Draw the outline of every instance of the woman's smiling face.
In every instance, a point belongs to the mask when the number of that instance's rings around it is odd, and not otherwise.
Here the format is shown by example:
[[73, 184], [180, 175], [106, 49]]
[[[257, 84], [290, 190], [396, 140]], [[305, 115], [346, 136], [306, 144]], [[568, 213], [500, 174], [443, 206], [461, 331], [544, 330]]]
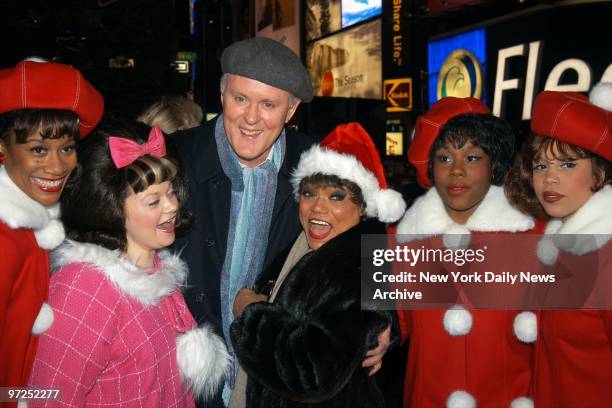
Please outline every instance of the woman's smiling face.
[[57, 138], [44, 138], [37, 132], [27, 137], [24, 143], [17, 143], [13, 135], [8, 145], [0, 140], [0, 150], [5, 157], [3, 164], [8, 175], [11, 179], [28, 197], [44, 206], [52, 205], [57, 203], [67, 180], [77, 163], [76, 142], [72, 136], [65, 136]]
[[363, 214], [362, 208], [351, 200], [351, 193], [344, 188], [334, 187], [313, 187], [306, 185], [301, 190], [299, 206], [299, 216], [302, 227], [305, 232], [310, 249], [316, 250], [330, 240], [358, 224]]

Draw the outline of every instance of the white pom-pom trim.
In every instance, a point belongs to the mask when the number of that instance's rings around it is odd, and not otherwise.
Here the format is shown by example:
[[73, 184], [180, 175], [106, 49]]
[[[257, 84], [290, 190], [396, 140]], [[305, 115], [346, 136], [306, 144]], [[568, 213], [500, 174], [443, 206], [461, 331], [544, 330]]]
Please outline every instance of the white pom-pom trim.
[[406, 209], [406, 204], [401, 194], [395, 190], [387, 189], [380, 189], [374, 192], [373, 197], [378, 213], [378, 219], [382, 222], [390, 223], [399, 220], [403, 215]]
[[532, 399], [525, 397], [521, 397], [514, 399], [511, 403], [510, 408], [534, 408], [534, 403]]
[[34, 231], [35, 233], [36, 240], [39, 246], [44, 249], [49, 250], [53, 249], [60, 245], [65, 238], [65, 234], [63, 225], [60, 221], [56, 220], [50, 220], [48, 224], [43, 228]]
[[447, 408], [476, 408], [476, 401], [474, 397], [469, 393], [461, 390], [457, 390], [450, 394], [447, 400], [446, 405]]
[[200, 328], [196, 328], [182, 334], [177, 337], [177, 359], [182, 380], [192, 389], [195, 396], [201, 396], [208, 397], [212, 396], [221, 385], [229, 372], [230, 362], [230, 358], [223, 340], [208, 326], [204, 326]]
[[612, 111], [612, 83], [600, 82], [592, 89], [589, 95], [589, 99], [591, 103], [608, 111]]
[[473, 320], [472, 314], [462, 306], [458, 305], [454, 305], [444, 313], [443, 324], [446, 331], [452, 336], [462, 336], [468, 334], [472, 328]]
[[537, 255], [541, 262], [549, 266], [554, 264], [557, 259], [559, 252], [559, 250], [551, 238], [545, 237], [538, 242], [537, 249]]
[[35, 335], [39, 335], [47, 331], [51, 326], [54, 320], [54, 314], [53, 310], [49, 304], [43, 303], [39, 312], [36, 318], [31, 331]]
[[519, 340], [525, 343], [534, 343], [537, 339], [537, 318], [534, 312], [527, 311], [523, 311], [515, 316], [513, 324], [513, 329], [516, 336]]

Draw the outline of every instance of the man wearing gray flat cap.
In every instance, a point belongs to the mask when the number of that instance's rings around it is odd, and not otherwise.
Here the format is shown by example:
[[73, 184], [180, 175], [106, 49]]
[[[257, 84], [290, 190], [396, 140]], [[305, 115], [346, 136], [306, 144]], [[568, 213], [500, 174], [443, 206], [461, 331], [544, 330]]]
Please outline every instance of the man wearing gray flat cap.
[[[284, 126], [294, 114], [301, 101], [310, 102], [313, 96], [312, 87], [306, 70], [297, 55], [283, 44], [266, 38], [254, 38], [234, 43], [225, 49], [221, 58], [222, 75], [220, 86], [223, 111], [219, 117], [196, 128], [176, 133], [172, 137], [189, 179], [189, 206], [194, 215], [194, 224], [189, 235], [178, 242], [176, 248], [182, 250], [182, 257], [187, 261], [190, 273], [185, 293], [186, 300], [197, 322], [210, 322], [217, 332], [225, 337], [230, 353], [229, 327], [233, 319], [234, 300], [240, 290], [236, 306], [238, 311], [254, 300], [267, 300], [264, 296], [243, 288], [252, 288], [260, 274], [281, 253], [289, 249], [300, 232], [298, 205], [292, 197], [291, 172], [299, 160], [300, 154], [314, 142], [308, 137]], [[219, 392], [205, 404], [207, 408], [225, 406], [237, 375], [236, 359], [224, 390], [224, 405]]]
[[[278, 271], [300, 231], [298, 204], [292, 197], [291, 172], [298, 162], [301, 154], [314, 143], [310, 138], [292, 129], [285, 129], [285, 125], [292, 117], [301, 101], [310, 102], [313, 96], [312, 88], [307, 72], [297, 55], [281, 43], [265, 38], [254, 38], [235, 43], [224, 50], [221, 59], [222, 75], [220, 85], [223, 113], [217, 118], [196, 128], [175, 133], [172, 137], [189, 179], [189, 207], [193, 213], [195, 222], [188, 236], [178, 240], [176, 245], [189, 267], [189, 276], [185, 292], [186, 302], [198, 323], [209, 322], [224, 339], [233, 359], [233, 364], [224, 388], [206, 401], [206, 408], [227, 406], [231, 397], [233, 407], [243, 407], [246, 377], [235, 359], [229, 335], [229, 326], [248, 304], [269, 299], [262, 286], [275, 276], [260, 276], [263, 270]], [[377, 370], [388, 342], [388, 333], [386, 340], [379, 339], [379, 346], [369, 351], [364, 366]], [[197, 406], [205, 406], [200, 400]]]

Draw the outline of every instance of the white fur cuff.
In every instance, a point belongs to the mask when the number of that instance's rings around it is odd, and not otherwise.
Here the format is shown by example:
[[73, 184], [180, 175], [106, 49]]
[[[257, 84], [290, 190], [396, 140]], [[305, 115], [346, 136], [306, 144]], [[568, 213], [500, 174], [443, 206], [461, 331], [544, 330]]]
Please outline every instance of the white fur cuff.
[[537, 339], [537, 319], [536, 315], [532, 312], [528, 311], [524, 311], [516, 315], [513, 325], [513, 329], [516, 336], [519, 340], [525, 343], [534, 343]]
[[449, 398], [447, 399], [446, 408], [476, 408], [476, 400], [472, 395], [467, 392], [461, 390], [457, 390], [450, 394]]
[[217, 335], [213, 331], [209, 326], [204, 326], [200, 328], [195, 328], [178, 336], [177, 339], [177, 359], [182, 379], [192, 390], [195, 396], [211, 397], [214, 393], [223, 382], [229, 370], [230, 362], [230, 358], [223, 340]]
[[462, 336], [468, 334], [471, 329], [473, 322], [473, 318], [470, 312], [466, 310], [463, 306], [455, 305], [445, 312], [443, 320], [443, 324], [446, 331], [452, 336]]
[[32, 334], [39, 335], [45, 332], [49, 329], [52, 324], [54, 320], [54, 313], [52, 309], [48, 303], [43, 303], [39, 312], [36, 318], [32, 328]]

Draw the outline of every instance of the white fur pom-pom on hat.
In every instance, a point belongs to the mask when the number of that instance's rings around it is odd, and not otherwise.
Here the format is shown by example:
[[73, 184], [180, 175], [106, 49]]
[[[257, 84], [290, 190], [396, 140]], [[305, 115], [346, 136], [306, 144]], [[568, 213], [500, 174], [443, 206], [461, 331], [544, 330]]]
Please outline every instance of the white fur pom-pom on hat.
[[395, 190], [387, 189], [379, 189], [373, 194], [374, 202], [376, 203], [376, 207], [378, 211], [378, 219], [383, 222], [394, 222], [401, 218], [406, 209], [406, 204], [401, 194]]
[[612, 83], [600, 82], [593, 88], [589, 94], [589, 101], [593, 104], [606, 110], [612, 111]]
[[49, 304], [43, 303], [39, 312], [36, 318], [31, 331], [35, 335], [39, 335], [47, 331], [51, 326], [54, 320], [54, 314], [53, 310]]
[[461, 390], [457, 390], [450, 394], [449, 398], [447, 399], [446, 406], [448, 408], [476, 408], [476, 401], [474, 397], [469, 393]]
[[387, 187], [383, 166], [377, 149], [367, 132], [356, 121], [345, 125], [340, 125], [321, 141], [321, 145], [315, 145], [303, 153], [291, 179], [295, 198], [299, 200], [299, 188], [301, 181], [305, 178], [316, 174], [331, 175], [355, 183], [360, 189], [366, 205], [365, 212], [367, 217], [377, 217], [380, 221], [390, 223], [399, 220], [404, 213], [406, 205], [401, 194]]
[[513, 329], [516, 336], [519, 340], [525, 343], [534, 343], [537, 339], [537, 317], [534, 312], [527, 311], [523, 311], [515, 316], [513, 324]]
[[473, 318], [470, 312], [460, 305], [454, 305], [444, 313], [443, 324], [446, 331], [452, 336], [462, 336], [468, 334], [472, 328]]
[[177, 342], [176, 346], [177, 354], [177, 360], [181, 376], [185, 383], [189, 385], [196, 397], [201, 396], [208, 397], [212, 396], [221, 385], [229, 372], [230, 362], [230, 358], [223, 340], [208, 326], [204, 326], [200, 328], [196, 328], [181, 334], [177, 338]]
[[510, 405], [510, 408], [534, 408], [534, 403], [532, 399], [525, 397], [520, 397], [513, 400]]

